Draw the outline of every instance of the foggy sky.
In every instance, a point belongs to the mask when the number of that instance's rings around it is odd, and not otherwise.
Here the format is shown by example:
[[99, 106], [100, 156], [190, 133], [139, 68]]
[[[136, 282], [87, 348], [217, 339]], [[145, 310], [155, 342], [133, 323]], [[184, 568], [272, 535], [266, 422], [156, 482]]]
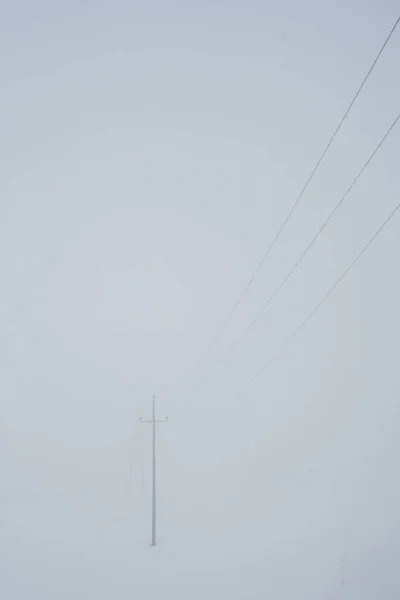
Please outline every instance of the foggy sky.
[[[1, 597], [10, 600], [165, 598], [391, 599], [400, 597], [399, 365], [400, 351], [399, 217], [395, 218], [313, 319], [272, 366], [245, 391], [244, 386], [308, 314], [398, 203], [400, 184], [400, 139], [397, 127], [292, 278], [239, 347], [230, 350], [307, 245], [397, 115], [400, 104], [400, 29], [396, 32], [274, 250], [229, 325], [200, 368], [199, 363], [267, 249], [398, 15], [398, 2], [221, 2], [35, 1], [20, 0], [3, 7], [0, 23], [0, 269]], [[157, 395], [159, 416], [169, 415], [169, 424], [158, 427], [159, 473], [159, 547], [149, 550], [150, 468], [150, 429], [138, 423], [140, 415], [149, 419], [153, 392]]]

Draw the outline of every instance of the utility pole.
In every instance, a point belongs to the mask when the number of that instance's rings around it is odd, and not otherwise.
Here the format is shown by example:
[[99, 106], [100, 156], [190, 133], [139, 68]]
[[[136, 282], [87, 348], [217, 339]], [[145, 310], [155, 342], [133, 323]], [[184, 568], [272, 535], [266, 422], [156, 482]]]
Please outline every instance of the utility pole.
[[152, 415], [152, 420], [147, 420], [139, 419], [143, 423], [147, 423], [151, 424], [153, 429], [152, 444], [152, 539], [151, 546], [156, 546], [156, 424], [161, 423], [168, 422], [168, 417], [162, 420], [156, 420], [155, 401], [155, 396], [153, 396]]

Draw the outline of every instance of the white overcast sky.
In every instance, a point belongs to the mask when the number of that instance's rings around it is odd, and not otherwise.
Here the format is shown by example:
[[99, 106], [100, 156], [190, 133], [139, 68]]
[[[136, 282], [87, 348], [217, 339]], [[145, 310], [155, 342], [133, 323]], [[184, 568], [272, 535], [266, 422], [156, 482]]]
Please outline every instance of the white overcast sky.
[[[0, 591], [5, 600], [144, 598], [246, 598], [391, 600], [400, 596], [399, 372], [400, 344], [400, 216], [396, 216], [346, 279], [269, 370], [244, 391], [245, 384], [266, 363], [322, 297], [398, 203], [400, 194], [400, 124], [393, 132], [287, 285], [236, 350], [229, 352], [304, 249], [400, 111], [400, 28], [395, 32], [357, 102], [275, 248], [218, 343], [199, 370], [195, 368], [258, 265], [399, 14], [397, 0], [246, 2], [93, 0], [62, 2], [16, 0], [0, 7], [0, 320], [1, 544]], [[150, 416], [152, 393], [157, 393], [160, 416], [169, 415], [170, 424], [159, 428], [159, 546], [152, 556], [147, 547], [150, 433], [137, 419]]]

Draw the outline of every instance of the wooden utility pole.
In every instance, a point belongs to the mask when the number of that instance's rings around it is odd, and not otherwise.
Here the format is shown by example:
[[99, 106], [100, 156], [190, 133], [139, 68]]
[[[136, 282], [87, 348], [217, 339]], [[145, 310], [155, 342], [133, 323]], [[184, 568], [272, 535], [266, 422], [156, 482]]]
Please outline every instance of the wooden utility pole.
[[151, 424], [153, 429], [152, 444], [152, 537], [151, 546], [156, 546], [156, 478], [156, 424], [161, 423], [168, 422], [168, 418], [161, 420], [156, 420], [155, 400], [155, 396], [153, 396], [152, 416], [152, 420], [146, 420], [140, 419], [142, 423], [147, 423]]

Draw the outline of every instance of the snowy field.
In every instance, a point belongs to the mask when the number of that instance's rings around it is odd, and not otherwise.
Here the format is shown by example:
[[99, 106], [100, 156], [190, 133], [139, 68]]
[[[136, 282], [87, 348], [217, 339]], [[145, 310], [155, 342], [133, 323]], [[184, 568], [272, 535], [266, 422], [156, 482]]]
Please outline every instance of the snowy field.
[[400, 548], [398, 536], [391, 529], [395, 507], [387, 514], [388, 505], [383, 493], [374, 493], [371, 501], [357, 506], [358, 496], [335, 494], [328, 481], [316, 481], [311, 474], [307, 480], [296, 485], [278, 485], [268, 493], [255, 489], [240, 490], [232, 475], [221, 481], [191, 477], [187, 476], [169, 497], [160, 489], [158, 547], [150, 548], [150, 500], [147, 489], [134, 491], [129, 484], [113, 493], [102, 488], [79, 497], [65, 491], [65, 497], [26, 499], [2, 504], [1, 578], [2, 600], [99, 600], [139, 598], [145, 600], [166, 599], [256, 599], [260, 598], [317, 600], [326, 599], [393, 600], [399, 598], [400, 582], [398, 563]]

